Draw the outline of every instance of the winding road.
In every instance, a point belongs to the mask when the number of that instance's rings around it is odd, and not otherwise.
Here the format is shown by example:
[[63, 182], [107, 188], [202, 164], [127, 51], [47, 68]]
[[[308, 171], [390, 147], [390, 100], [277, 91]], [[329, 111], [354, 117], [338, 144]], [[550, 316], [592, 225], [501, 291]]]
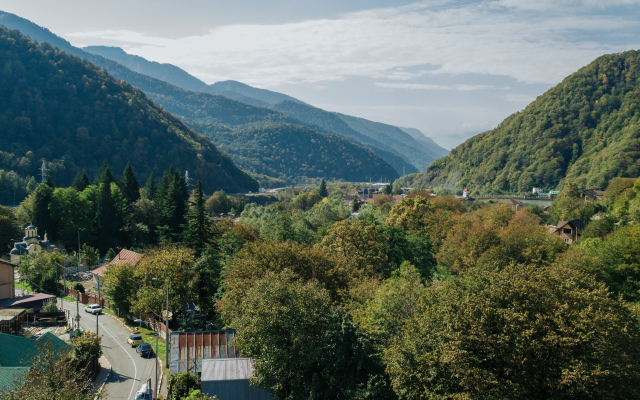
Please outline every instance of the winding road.
[[[112, 371], [107, 380], [104, 388], [105, 398], [110, 400], [115, 399], [130, 400], [134, 398], [136, 392], [147, 380], [151, 379], [151, 384], [155, 386], [155, 357], [146, 358], [142, 357], [126, 342], [128, 337], [131, 333], [111, 316], [100, 314], [99, 319], [99, 334], [103, 336], [102, 345], [104, 355], [112, 366]], [[96, 326], [96, 316], [84, 312], [84, 306], [81, 302], [79, 306], [80, 316], [80, 327], [84, 330], [95, 332]], [[66, 300], [62, 303], [65, 310], [70, 310], [72, 318], [76, 318], [76, 304]]]

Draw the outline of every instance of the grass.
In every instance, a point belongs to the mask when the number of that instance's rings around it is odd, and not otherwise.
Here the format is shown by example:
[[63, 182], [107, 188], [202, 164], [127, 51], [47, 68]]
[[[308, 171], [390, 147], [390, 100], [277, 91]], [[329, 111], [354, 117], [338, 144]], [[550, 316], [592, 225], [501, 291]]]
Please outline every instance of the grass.
[[15, 281], [15, 288], [23, 290], [34, 291], [29, 285], [26, 281]]

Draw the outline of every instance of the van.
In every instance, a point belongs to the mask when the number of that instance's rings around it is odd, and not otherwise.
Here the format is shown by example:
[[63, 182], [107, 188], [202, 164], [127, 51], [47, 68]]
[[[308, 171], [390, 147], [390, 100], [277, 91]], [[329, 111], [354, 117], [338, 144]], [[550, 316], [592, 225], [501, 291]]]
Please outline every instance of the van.
[[136, 393], [134, 400], [151, 400], [153, 399], [152, 395], [152, 391], [150, 383], [146, 383], [141, 386], [141, 387]]

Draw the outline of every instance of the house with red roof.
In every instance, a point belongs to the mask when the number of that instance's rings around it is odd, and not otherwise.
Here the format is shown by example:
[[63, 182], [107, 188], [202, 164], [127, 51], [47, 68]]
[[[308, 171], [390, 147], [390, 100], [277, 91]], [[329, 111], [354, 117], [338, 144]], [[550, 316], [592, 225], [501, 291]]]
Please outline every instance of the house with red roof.
[[122, 249], [110, 262], [99, 267], [91, 271], [93, 275], [93, 286], [98, 287], [99, 280], [104, 278], [106, 271], [113, 266], [123, 264], [125, 265], [136, 266], [142, 257], [142, 254], [131, 251], [126, 249]]

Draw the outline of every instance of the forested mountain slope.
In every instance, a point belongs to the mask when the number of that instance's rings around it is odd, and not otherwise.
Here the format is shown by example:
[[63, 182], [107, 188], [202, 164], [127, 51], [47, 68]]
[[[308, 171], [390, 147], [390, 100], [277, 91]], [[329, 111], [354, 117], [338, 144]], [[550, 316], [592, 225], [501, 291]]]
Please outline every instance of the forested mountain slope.
[[189, 170], [192, 177], [201, 180], [207, 191], [219, 190], [240, 191], [257, 189], [257, 182], [233, 165], [232, 160], [219, 152], [209, 140], [192, 130], [152, 101], [141, 91], [122, 81], [114, 78], [105, 71], [88, 62], [56, 49], [46, 43], [39, 45], [17, 32], [0, 27], [0, 65], [3, 71], [0, 75], [0, 134], [4, 139], [0, 144], [2, 155], [0, 168], [14, 170], [24, 176], [35, 175], [43, 158], [49, 161], [55, 183], [59, 185], [68, 185], [79, 170], [85, 170], [91, 175], [95, 175], [105, 158], [116, 171], [123, 170], [127, 162], [131, 162], [142, 182], [152, 172], [160, 176], [171, 164], [182, 170]]
[[397, 127], [401, 130], [413, 137], [417, 141], [427, 148], [433, 151], [433, 152], [438, 158], [443, 157], [449, 153], [449, 151], [439, 146], [434, 140], [429, 137], [425, 136], [420, 130], [413, 128]]
[[433, 150], [427, 146], [423, 146], [410, 135], [398, 128], [390, 125], [371, 121], [361, 118], [346, 115], [339, 113], [333, 113], [345, 122], [352, 129], [359, 132], [371, 139], [383, 144], [384, 148], [390, 149], [397, 154], [401, 154], [405, 159], [417, 167], [418, 169], [423, 170], [435, 160], [441, 156], [442, 148], [436, 145]]
[[435, 162], [425, 172], [421, 182], [427, 185], [475, 189], [484, 192], [529, 192], [533, 186], [552, 190], [568, 182], [574, 182], [581, 188], [606, 187], [608, 181], [615, 177], [636, 177], [640, 175], [640, 51], [628, 51], [623, 53], [602, 56], [566, 78], [562, 82], [539, 97], [522, 111], [509, 116], [495, 129], [473, 137], [451, 151], [450, 155]]
[[255, 174], [262, 174], [286, 180], [292, 180], [297, 177], [344, 179], [348, 181], [360, 181], [377, 180], [382, 176], [388, 179], [396, 179], [398, 175], [397, 171], [374, 153], [339, 136], [324, 134], [299, 125], [285, 124], [255, 127], [238, 131], [224, 131], [220, 129], [210, 136], [219, 148], [230, 154], [241, 167]]
[[227, 81], [223, 81], [217, 82], [211, 85], [210, 86], [219, 93], [230, 92], [238, 93], [244, 96], [262, 101], [267, 105], [275, 104], [284, 101], [290, 101], [302, 104], [307, 104], [293, 97], [280, 93], [264, 89], [255, 88], [240, 82], [229, 80]]

